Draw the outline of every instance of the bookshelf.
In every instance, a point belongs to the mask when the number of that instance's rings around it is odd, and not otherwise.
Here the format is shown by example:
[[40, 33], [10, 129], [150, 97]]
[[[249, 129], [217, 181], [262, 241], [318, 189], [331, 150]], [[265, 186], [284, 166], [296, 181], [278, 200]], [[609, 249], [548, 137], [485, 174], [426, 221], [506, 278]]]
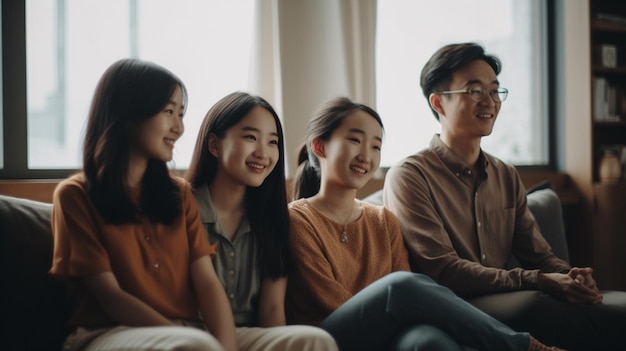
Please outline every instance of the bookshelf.
[[[593, 229], [591, 241], [593, 245], [592, 264], [596, 280], [601, 289], [611, 289], [626, 290], [626, 216], [626, 141], [626, 1], [606, 0], [589, 0], [591, 64], [591, 140], [592, 172], [591, 176], [592, 186], [592, 217]], [[619, 178], [612, 177], [607, 179], [605, 164], [607, 151], [615, 163], [615, 155], [619, 161], [617, 170], [622, 174]]]
[[592, 92], [592, 130], [593, 182], [597, 184], [600, 180], [598, 169], [601, 159], [608, 148], [620, 156], [626, 152], [626, 2], [610, 0], [590, 0], [590, 21]]

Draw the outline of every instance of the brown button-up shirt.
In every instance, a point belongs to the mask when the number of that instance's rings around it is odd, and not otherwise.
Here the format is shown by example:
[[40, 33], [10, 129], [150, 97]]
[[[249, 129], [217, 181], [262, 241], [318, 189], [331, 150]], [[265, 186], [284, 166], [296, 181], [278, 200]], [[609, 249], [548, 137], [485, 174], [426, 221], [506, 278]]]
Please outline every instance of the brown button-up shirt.
[[[537, 278], [539, 271], [550, 272], [566, 272], [571, 268], [566, 262], [556, 257], [541, 233], [527, 205], [526, 191], [515, 168], [482, 151], [476, 172], [458, 157], [435, 134], [429, 147], [407, 158], [390, 168], [386, 176], [383, 196], [385, 205], [399, 217], [414, 269], [429, 275], [458, 294], [468, 296], [487, 293], [537, 288]], [[524, 268], [505, 269], [505, 265], [511, 255], [516, 255]]]

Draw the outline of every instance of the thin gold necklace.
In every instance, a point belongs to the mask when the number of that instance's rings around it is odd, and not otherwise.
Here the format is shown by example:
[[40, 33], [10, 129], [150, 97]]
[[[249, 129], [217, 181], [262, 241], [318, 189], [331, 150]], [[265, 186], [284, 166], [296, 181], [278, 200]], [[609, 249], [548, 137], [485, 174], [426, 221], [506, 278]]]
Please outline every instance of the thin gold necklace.
[[[340, 241], [343, 243], [348, 243], [349, 241], [346, 230], [347, 225], [353, 213], [354, 209], [354, 201], [353, 203], [350, 212], [346, 218], [343, 222], [342, 226], [342, 230], [340, 234]], [[320, 201], [324, 208], [330, 213], [334, 214], [334, 212], [328, 207], [324, 201]]]
[[344, 221], [342, 230], [340, 238], [340, 241], [343, 243], [348, 243], [349, 240], [347, 234], [346, 235], [346, 230], [347, 224], [351, 217], [354, 209], [354, 204], [352, 204], [351, 210], [349, 214]]

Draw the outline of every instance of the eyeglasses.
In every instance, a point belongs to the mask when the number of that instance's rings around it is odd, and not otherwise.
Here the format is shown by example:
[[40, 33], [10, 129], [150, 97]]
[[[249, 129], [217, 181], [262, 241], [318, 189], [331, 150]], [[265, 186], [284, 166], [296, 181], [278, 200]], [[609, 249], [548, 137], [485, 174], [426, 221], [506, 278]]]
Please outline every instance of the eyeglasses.
[[508, 95], [508, 89], [502, 88], [495, 89], [488, 91], [482, 87], [471, 87], [471, 88], [459, 90], [445, 91], [438, 92], [437, 94], [441, 94], [443, 95], [459, 93], [464, 94], [468, 94], [473, 101], [478, 102], [484, 101], [488, 94], [491, 97], [493, 101], [499, 103], [505, 101]]

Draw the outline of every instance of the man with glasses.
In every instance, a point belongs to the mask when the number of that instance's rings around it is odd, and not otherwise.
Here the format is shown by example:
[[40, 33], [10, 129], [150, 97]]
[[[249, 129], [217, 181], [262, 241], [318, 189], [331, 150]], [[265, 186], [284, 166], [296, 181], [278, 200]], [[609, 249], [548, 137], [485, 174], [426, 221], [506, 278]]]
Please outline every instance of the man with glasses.
[[[471, 302], [480, 295], [478, 307], [520, 331], [529, 331], [543, 342], [569, 349], [626, 349], [626, 339], [621, 335], [626, 325], [626, 292], [611, 292], [611, 300], [616, 296], [622, 300], [616, 305], [610, 305], [597, 288], [590, 268], [574, 268], [556, 256], [540, 232], [527, 206], [526, 191], [515, 168], [481, 150], [480, 140], [491, 133], [502, 104], [508, 95], [508, 90], [501, 87], [497, 77], [501, 69], [501, 62], [497, 57], [485, 54], [483, 47], [472, 43], [445, 45], [432, 56], [422, 69], [420, 83], [434, 115], [441, 125], [441, 133], [434, 136], [427, 148], [406, 158], [387, 171], [383, 194], [384, 203], [402, 222], [404, 236], [415, 270], [429, 275]], [[505, 264], [513, 253], [524, 264], [524, 268], [505, 269]]]

